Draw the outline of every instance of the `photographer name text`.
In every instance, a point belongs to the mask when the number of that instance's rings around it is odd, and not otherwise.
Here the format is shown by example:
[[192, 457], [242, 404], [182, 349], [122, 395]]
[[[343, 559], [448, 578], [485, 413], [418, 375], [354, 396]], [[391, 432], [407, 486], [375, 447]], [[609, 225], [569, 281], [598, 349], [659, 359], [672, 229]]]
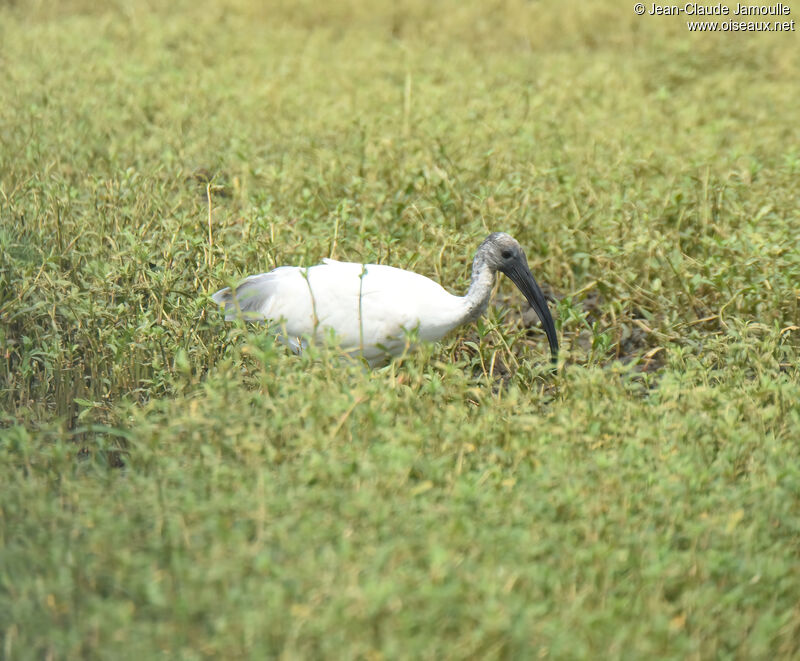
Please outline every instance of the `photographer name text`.
[[683, 15], [692, 16], [696, 15], [719, 16], [733, 15], [738, 16], [757, 16], [772, 15], [776, 16], [789, 15], [791, 11], [789, 6], [779, 3], [772, 5], [751, 5], [737, 4], [733, 11], [727, 6], [720, 3], [709, 6], [696, 3], [686, 3], [682, 5], [664, 5], [652, 4], [647, 13], [651, 15]]

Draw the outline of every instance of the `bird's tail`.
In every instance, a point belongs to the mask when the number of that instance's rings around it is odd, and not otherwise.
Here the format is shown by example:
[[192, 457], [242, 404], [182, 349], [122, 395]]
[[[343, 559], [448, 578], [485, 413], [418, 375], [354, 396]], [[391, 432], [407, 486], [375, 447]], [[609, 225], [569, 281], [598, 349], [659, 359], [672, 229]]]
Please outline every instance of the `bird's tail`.
[[212, 300], [220, 306], [224, 308], [226, 321], [230, 321], [241, 317], [241, 314], [237, 314], [237, 301], [234, 291], [229, 287], [227, 287], [218, 291], [211, 296]]
[[263, 321], [265, 317], [262, 309], [271, 292], [267, 285], [269, 280], [265, 276], [270, 274], [263, 274], [259, 276], [252, 276], [246, 279], [235, 288], [227, 287], [218, 291], [211, 296], [212, 300], [225, 309], [225, 320], [243, 319], [249, 321]]
[[221, 306], [226, 305], [233, 300], [233, 297], [230, 286], [220, 290], [213, 294], [211, 297], [214, 302]]

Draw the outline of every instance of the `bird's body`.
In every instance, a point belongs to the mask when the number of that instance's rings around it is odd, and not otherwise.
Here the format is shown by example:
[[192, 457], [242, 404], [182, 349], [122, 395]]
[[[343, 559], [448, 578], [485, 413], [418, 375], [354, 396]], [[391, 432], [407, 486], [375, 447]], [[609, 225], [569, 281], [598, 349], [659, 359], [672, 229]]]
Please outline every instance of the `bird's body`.
[[[436, 341], [459, 325], [464, 307], [462, 298], [450, 294], [434, 281], [415, 273], [384, 265], [349, 263], [327, 259], [321, 264], [310, 267], [280, 267], [270, 272], [246, 278], [236, 289], [237, 310], [232, 297], [226, 317], [259, 320], [272, 320], [282, 324], [280, 331], [283, 340], [295, 349], [301, 348], [303, 340], [312, 337], [319, 339], [329, 329], [333, 329], [344, 351], [362, 354], [370, 364], [378, 364], [388, 355], [398, 355], [406, 346], [406, 331], [417, 329], [420, 341]], [[226, 293], [214, 299], [221, 303], [225, 301]]]
[[[298, 351], [310, 339], [320, 339], [332, 330], [341, 346], [347, 352], [361, 355], [372, 366], [380, 364], [389, 356], [398, 355], [408, 348], [407, 334], [413, 330], [421, 341], [437, 341], [457, 327], [479, 317], [487, 307], [499, 268], [494, 262], [492, 253], [506, 244], [520, 262], [520, 274], [529, 276], [534, 289], [523, 276], [528, 291], [524, 292], [543, 320], [554, 357], [557, 347], [553, 325], [546, 304], [527, 267], [524, 255], [515, 240], [504, 234], [493, 234], [482, 244], [475, 259], [469, 292], [463, 297], [452, 295], [437, 283], [419, 274], [385, 265], [351, 263], [325, 259], [322, 264], [309, 267], [284, 266], [262, 274], [248, 277], [234, 289], [226, 288], [213, 295], [212, 300], [225, 307], [226, 319], [242, 318], [257, 321], [270, 321], [279, 325], [277, 331], [282, 340]], [[508, 274], [519, 285], [520, 276], [515, 273]]]

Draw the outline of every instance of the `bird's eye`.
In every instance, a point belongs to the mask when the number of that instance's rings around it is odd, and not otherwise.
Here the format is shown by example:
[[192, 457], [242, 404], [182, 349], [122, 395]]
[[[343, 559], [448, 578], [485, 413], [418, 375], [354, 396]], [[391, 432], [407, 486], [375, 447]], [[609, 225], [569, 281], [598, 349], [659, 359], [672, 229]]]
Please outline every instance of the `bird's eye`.
[[501, 255], [503, 259], [510, 259], [513, 255], [512, 251], [510, 250], [506, 250], [502, 251]]

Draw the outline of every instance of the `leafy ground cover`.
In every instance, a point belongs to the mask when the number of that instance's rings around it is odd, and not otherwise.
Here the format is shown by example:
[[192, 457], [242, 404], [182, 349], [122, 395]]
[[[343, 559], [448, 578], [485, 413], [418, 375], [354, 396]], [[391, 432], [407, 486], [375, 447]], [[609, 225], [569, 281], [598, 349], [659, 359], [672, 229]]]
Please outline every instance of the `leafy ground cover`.
[[[60, 4], [0, 2], [0, 546], [0, 633], [4, 658], [713, 658], [796, 658], [800, 650], [800, 199], [800, 132], [797, 121], [799, 53], [796, 33], [690, 34], [682, 17], [637, 17], [630, 7], [611, 2], [369, 3], [254, 2], [94, 3], [72, 0]], [[549, 373], [545, 338], [514, 287], [502, 282], [486, 319], [379, 371], [341, 361], [332, 345], [295, 357], [254, 329], [223, 323], [207, 295], [238, 277], [285, 263], [311, 264], [326, 256], [412, 268], [463, 293], [474, 249], [486, 233], [507, 230], [525, 246], [534, 273], [549, 293], [564, 351], [558, 374]]]

